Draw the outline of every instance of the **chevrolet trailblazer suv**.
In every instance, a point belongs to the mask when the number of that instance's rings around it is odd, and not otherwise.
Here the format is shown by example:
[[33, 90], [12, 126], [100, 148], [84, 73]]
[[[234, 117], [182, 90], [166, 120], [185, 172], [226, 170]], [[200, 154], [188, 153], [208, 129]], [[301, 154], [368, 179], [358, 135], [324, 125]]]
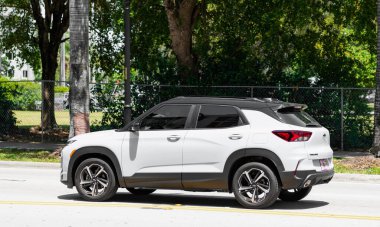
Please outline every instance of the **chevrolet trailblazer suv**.
[[86, 200], [99, 201], [110, 199], [121, 186], [136, 195], [147, 195], [158, 189], [179, 189], [191, 191], [220, 191], [232, 193], [240, 204], [248, 208], [264, 208], [270, 206], [279, 198], [286, 201], [296, 201], [306, 197], [314, 185], [328, 183], [334, 175], [332, 159], [333, 154], [329, 140], [329, 131], [323, 127], [305, 111], [306, 105], [291, 103], [270, 99], [242, 98], [183, 97], [178, 97], [159, 104], [137, 118], [122, 129], [96, 132], [72, 137], [62, 152], [61, 169], [61, 182], [71, 188], [75, 186], [79, 194]]

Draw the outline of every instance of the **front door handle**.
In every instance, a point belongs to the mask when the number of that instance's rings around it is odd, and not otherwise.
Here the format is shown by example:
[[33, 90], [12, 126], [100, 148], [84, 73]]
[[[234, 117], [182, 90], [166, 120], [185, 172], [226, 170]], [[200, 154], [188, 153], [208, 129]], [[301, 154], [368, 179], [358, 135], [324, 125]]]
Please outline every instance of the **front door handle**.
[[239, 134], [233, 134], [228, 137], [228, 138], [232, 140], [238, 140], [242, 138], [242, 137], [244, 137]]
[[176, 135], [172, 135], [168, 137], [167, 136], [167, 140], [170, 142], [178, 142], [176, 141], [180, 140], [180, 136]]

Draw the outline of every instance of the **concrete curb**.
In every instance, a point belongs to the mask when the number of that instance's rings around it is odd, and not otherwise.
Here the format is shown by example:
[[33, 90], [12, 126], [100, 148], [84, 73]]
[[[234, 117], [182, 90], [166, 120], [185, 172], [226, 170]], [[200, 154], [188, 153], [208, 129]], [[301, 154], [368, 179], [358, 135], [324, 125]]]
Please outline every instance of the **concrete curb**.
[[[356, 174], [347, 174], [335, 173], [334, 177], [333, 177], [332, 181], [337, 182], [350, 182], [369, 183], [376, 183], [380, 184], [380, 175], [376, 175]], [[53, 163], [35, 162], [31, 162], [9, 161], [0, 161], [0, 167], [15, 168], [31, 168], [52, 169], [59, 169], [60, 167], [60, 163]]]
[[333, 178], [332, 180], [336, 182], [350, 182], [369, 183], [379, 183], [380, 185], [380, 175], [376, 175], [358, 174], [346, 174], [336, 173]]
[[33, 168], [52, 169], [59, 169], [60, 167], [60, 163], [56, 163], [38, 162], [29, 162], [11, 161], [0, 161], [0, 167], [17, 168]]

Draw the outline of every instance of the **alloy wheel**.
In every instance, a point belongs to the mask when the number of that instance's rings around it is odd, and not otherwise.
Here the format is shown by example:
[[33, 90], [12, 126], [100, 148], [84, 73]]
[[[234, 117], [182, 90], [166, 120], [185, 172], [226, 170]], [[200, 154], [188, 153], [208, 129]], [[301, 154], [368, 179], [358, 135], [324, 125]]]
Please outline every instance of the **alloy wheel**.
[[109, 179], [108, 175], [103, 166], [102, 166], [98, 164], [92, 164], [84, 167], [80, 173], [80, 186], [83, 191], [88, 195], [93, 197], [102, 195], [105, 191], [109, 184]]
[[240, 176], [238, 180], [238, 192], [240, 197], [246, 201], [252, 204], [256, 204], [262, 202], [267, 196], [267, 195], [270, 191], [270, 182], [264, 171], [256, 168], [251, 168], [251, 169], [244, 171]]

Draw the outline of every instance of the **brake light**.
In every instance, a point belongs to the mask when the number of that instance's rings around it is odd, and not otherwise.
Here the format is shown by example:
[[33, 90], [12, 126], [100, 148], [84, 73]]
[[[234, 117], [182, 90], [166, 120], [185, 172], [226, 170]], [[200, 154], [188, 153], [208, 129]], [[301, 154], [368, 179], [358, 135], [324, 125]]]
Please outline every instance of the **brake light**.
[[272, 131], [272, 133], [284, 140], [290, 142], [297, 142], [308, 141], [310, 138], [312, 134], [312, 132], [305, 131], [287, 130], [281, 131], [283, 130], [275, 130], [277, 131]]

